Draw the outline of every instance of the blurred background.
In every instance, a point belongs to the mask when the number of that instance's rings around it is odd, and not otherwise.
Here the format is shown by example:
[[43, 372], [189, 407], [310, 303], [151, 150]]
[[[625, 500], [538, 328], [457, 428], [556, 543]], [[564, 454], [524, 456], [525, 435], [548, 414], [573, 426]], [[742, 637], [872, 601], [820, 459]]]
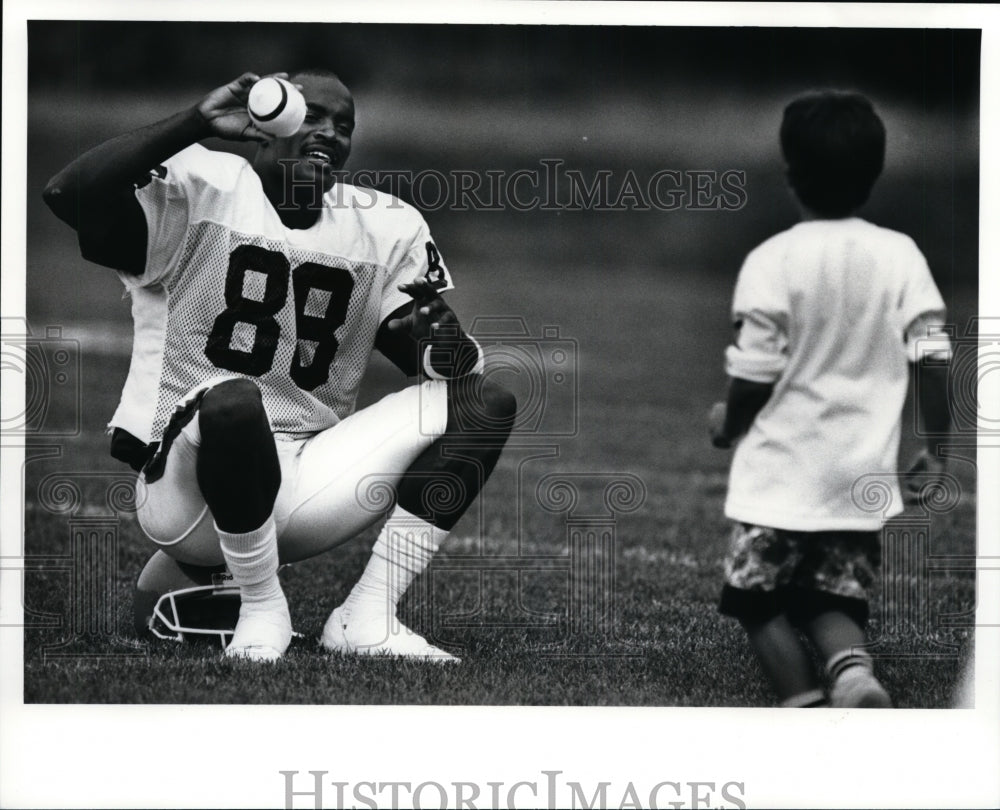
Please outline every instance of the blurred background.
[[[960, 335], [977, 311], [980, 33], [976, 30], [386, 25], [29, 21], [27, 315], [35, 334], [53, 325], [81, 346], [84, 399], [95, 374], [101, 386], [81, 412], [101, 426], [111, 413], [125, 375], [131, 335], [129, 304], [114, 273], [81, 260], [73, 232], [46, 209], [40, 195], [48, 179], [79, 154], [112, 136], [167, 117], [248, 69], [261, 73], [329, 65], [355, 93], [358, 123], [348, 170], [411, 172], [543, 172], [542, 161], [562, 161], [561, 172], [578, 170], [586, 183], [607, 172], [610, 196], [617, 196], [631, 171], [643, 188], [656, 171], [744, 172], [742, 206], [735, 210], [639, 210], [553, 209], [452, 210], [444, 204], [423, 211], [458, 287], [448, 297], [467, 328], [477, 318], [519, 319], [533, 336], [549, 325], [578, 347], [580, 443], [564, 442], [563, 456], [579, 451], [586, 463], [619, 469], [625, 457], [615, 427], [618, 410], [648, 415], [664, 438], [702, 429], [703, 412], [725, 385], [721, 356], [731, 334], [728, 311], [735, 277], [748, 250], [797, 221], [797, 209], [786, 186], [777, 137], [783, 106], [799, 92], [820, 87], [852, 88], [870, 96], [888, 126], [886, 167], [861, 215], [912, 236], [927, 257]], [[376, 355], [361, 405], [400, 383], [396, 371]], [[634, 451], [663, 466], [656, 443], [638, 442]], [[206, 146], [252, 155], [253, 145], [208, 141]], [[511, 380], [516, 395], [536, 395], [524, 380]], [[434, 182], [428, 182], [422, 197], [435, 200]], [[404, 184], [399, 196], [420, 204]], [[685, 471], [683, 456], [667, 465]]]
[[[744, 254], [765, 237], [794, 223], [797, 214], [784, 183], [776, 135], [784, 104], [798, 92], [817, 87], [851, 88], [868, 94], [886, 121], [889, 136], [886, 169], [863, 216], [910, 234], [924, 251], [947, 300], [977, 278], [979, 31], [944, 30], [377, 25], [37, 21], [29, 23], [28, 314], [32, 321], [128, 323], [116, 278], [79, 260], [72, 232], [45, 210], [39, 195], [49, 177], [84, 150], [111, 136], [156, 120], [197, 102], [208, 91], [249, 69], [260, 73], [321, 65], [335, 69], [357, 96], [358, 123], [349, 170], [540, 170], [540, 159], [558, 159], [590, 180], [598, 170], [610, 170], [613, 193], [631, 168], [642, 182], [658, 170], [745, 171], [746, 206], [737, 211], [426, 211], [432, 231], [459, 284], [459, 298], [476, 289], [478, 269], [500, 263], [510, 272], [544, 273], [570, 282], [580, 265], [600, 266], [607, 285], [593, 291], [595, 305], [613, 306], [615, 286], [639, 282], [646, 274], [692, 272], [719, 277], [722, 320], [730, 286]], [[249, 151], [240, 145], [210, 143], [212, 147]], [[562, 306], [557, 298], [548, 302], [556, 319]]]

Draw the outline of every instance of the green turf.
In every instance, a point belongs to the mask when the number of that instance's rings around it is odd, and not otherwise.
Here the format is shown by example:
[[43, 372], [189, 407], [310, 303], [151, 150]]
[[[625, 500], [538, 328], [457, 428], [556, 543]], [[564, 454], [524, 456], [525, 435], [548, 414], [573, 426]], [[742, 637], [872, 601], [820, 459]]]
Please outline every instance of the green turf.
[[[108, 456], [102, 429], [114, 407], [128, 359], [82, 346], [82, 434], [50, 441], [62, 450], [59, 458], [39, 458], [26, 464], [26, 549], [30, 558], [51, 569], [26, 573], [28, 622], [25, 651], [26, 702], [163, 703], [393, 703], [717, 706], [764, 706], [773, 704], [737, 625], [715, 612], [726, 529], [722, 511], [729, 455], [708, 447], [702, 415], [722, 388], [721, 353], [727, 339], [728, 282], [687, 269], [629, 268], [614, 280], [614, 297], [595, 294], [606, 274], [601, 266], [536, 268], [480, 263], [454, 269], [462, 284], [453, 301], [467, 323], [473, 315], [522, 315], [533, 335], [549, 324], [579, 343], [578, 435], [555, 440], [524, 434], [515, 437], [476, 507], [458, 524], [444, 551], [403, 603], [403, 618], [465, 658], [459, 667], [348, 659], [322, 654], [315, 644], [325, 619], [360, 574], [375, 534], [371, 531], [334, 552], [283, 571], [296, 629], [305, 635], [275, 667], [224, 662], [215, 646], [140, 643], [131, 631], [131, 585], [150, 551], [130, 513], [119, 514], [114, 590], [115, 631], [73, 632], [87, 608], [73, 609], [70, 573], [64, 568], [74, 521], [97, 519], [109, 509], [104, 494], [110, 480], [94, 473], [128, 473]], [[973, 609], [974, 578], [953, 565], [921, 575], [907, 569], [902, 575], [927, 582], [926, 627], [886, 627], [877, 596], [872, 631], [878, 637], [892, 630], [878, 668], [900, 707], [947, 707], [969, 631], [967, 620], [942, 618]], [[585, 607], [569, 594], [567, 515], [543, 510], [534, 494], [541, 477], [550, 472], [582, 473], [580, 511], [596, 511], [602, 504], [601, 488], [609, 476], [630, 474], [643, 482], [646, 502], [637, 511], [617, 515], [614, 527], [614, 584], [606, 598], [614, 622], [572, 623]], [[974, 477], [971, 465], [956, 465], [964, 495], [958, 508], [932, 522], [930, 553], [938, 559], [974, 553]], [[40, 500], [39, 485], [52, 474], [66, 475], [81, 487], [82, 502], [75, 514], [53, 511]], [[548, 559], [554, 570], [480, 570], [477, 556], [518, 555]], [[404, 382], [379, 362], [363, 401]], [[527, 457], [553, 447], [558, 456], [531, 460]]]

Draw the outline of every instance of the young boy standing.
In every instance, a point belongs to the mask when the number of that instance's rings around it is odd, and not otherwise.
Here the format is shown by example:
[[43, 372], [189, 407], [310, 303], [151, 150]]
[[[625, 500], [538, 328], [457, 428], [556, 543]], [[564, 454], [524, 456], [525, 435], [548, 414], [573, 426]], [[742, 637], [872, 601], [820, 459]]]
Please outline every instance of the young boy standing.
[[713, 445], [725, 448], [739, 440], [732, 463], [725, 515], [735, 522], [726, 564], [720, 612], [738, 618], [782, 706], [828, 706], [803, 635], [825, 663], [830, 683], [829, 705], [840, 707], [892, 707], [891, 699], [873, 673], [872, 660], [864, 650], [869, 595], [880, 561], [881, 515], [873, 515], [852, 501], [852, 485], [865, 474], [885, 475], [894, 497], [885, 517], [902, 512], [902, 498], [895, 476], [909, 362], [925, 362], [929, 342], [936, 362], [924, 367], [918, 406], [931, 439], [919, 465], [940, 475], [945, 467], [936, 447], [949, 426], [946, 379], [950, 346], [942, 330], [946, 309], [922, 254], [909, 237], [856, 218], [884, 164], [885, 128], [869, 101], [859, 94], [827, 91], [799, 97], [785, 109], [780, 138], [789, 181], [802, 210], [802, 222], [764, 242], [747, 256], [737, 280], [733, 305], [736, 339], [725, 355], [730, 384], [727, 402], [714, 407], [710, 420]]

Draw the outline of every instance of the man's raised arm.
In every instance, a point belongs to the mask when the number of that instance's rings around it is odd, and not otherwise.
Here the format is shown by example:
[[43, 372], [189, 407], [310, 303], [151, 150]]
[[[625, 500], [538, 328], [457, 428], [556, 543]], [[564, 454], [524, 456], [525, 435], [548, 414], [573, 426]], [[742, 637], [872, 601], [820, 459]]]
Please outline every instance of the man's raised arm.
[[226, 85], [211, 92], [197, 105], [154, 124], [110, 139], [78, 157], [50, 180], [43, 193], [43, 198], [54, 214], [78, 232], [84, 258], [136, 275], [143, 273], [147, 233], [145, 219], [134, 194], [135, 184], [144, 174], [186, 147], [206, 137], [213, 136], [234, 140], [265, 140], [270, 137], [252, 125], [246, 110], [247, 93], [260, 76], [248, 72]]

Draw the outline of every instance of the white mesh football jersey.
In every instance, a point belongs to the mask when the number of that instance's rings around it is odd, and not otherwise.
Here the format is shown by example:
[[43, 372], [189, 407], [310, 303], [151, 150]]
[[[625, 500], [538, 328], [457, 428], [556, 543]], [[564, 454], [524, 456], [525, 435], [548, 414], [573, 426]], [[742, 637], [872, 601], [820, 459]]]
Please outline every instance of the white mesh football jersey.
[[450, 276], [434, 246], [426, 223], [416, 209], [389, 195], [340, 183], [327, 193], [318, 223], [306, 230], [286, 229], [263, 191], [258, 175], [244, 158], [194, 145], [179, 153], [152, 172], [150, 181], [135, 191], [148, 224], [146, 267], [142, 276], [120, 275], [131, 297], [135, 332], [130, 371], [110, 427], [121, 427], [146, 443], [159, 440], [177, 399], [207, 379], [226, 375], [247, 377], [258, 383], [273, 428], [277, 433], [308, 434], [328, 428], [352, 412], [379, 325], [397, 308], [413, 300], [396, 287], [423, 275], [441, 291], [452, 288]]

